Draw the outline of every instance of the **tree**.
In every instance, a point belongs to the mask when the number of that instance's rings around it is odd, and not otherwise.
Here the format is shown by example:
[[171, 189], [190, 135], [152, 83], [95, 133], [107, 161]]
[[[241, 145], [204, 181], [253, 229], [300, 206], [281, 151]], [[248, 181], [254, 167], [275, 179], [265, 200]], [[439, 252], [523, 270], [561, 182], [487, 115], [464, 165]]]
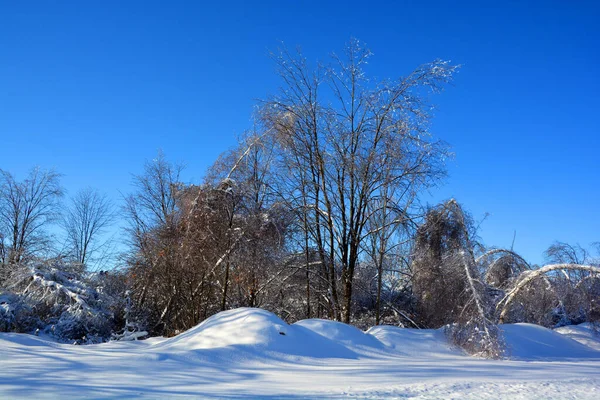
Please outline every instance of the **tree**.
[[385, 185], [382, 189], [380, 198], [374, 200], [369, 207], [370, 216], [367, 227], [369, 233], [366, 251], [376, 269], [376, 275], [377, 279], [375, 301], [375, 324], [379, 325], [381, 321], [382, 305], [382, 293], [384, 286], [384, 275], [392, 270], [398, 273], [402, 273], [402, 254], [397, 253], [402, 251], [402, 246], [411, 240], [411, 235], [414, 231], [411, 217], [408, 212], [411, 203], [405, 204], [405, 209], [398, 209], [393, 201], [395, 197]]
[[444, 325], [456, 322], [463, 313], [462, 307], [470, 303], [471, 295], [468, 290], [468, 280], [465, 274], [463, 257], [472, 258], [474, 253], [473, 226], [471, 218], [456, 201], [452, 199], [428, 210], [424, 221], [417, 230], [412, 258], [412, 274], [413, 292], [417, 301], [417, 311], [420, 316], [422, 324], [427, 327], [438, 328]]
[[507, 292], [503, 299], [499, 302], [496, 307], [499, 312], [499, 322], [503, 323], [505, 320], [511, 304], [517, 295], [533, 281], [553, 271], [583, 271], [598, 275], [600, 272], [600, 267], [590, 266], [591, 265], [568, 264], [550, 264], [536, 270], [523, 272], [517, 283], [511, 290]]
[[[487, 265], [486, 279], [491, 286], [500, 290], [496, 310], [500, 322], [530, 322], [549, 327], [586, 322], [600, 321], [600, 276], [597, 262], [591, 257], [591, 253], [580, 246], [555, 241], [545, 253], [547, 261], [551, 264], [538, 268], [533, 268], [516, 254], [508, 250], [494, 249], [479, 258], [504, 254]], [[505, 275], [509, 279], [500, 279]]]
[[115, 215], [113, 207], [107, 197], [90, 188], [79, 191], [71, 200], [70, 205], [65, 212], [62, 223], [66, 233], [67, 239], [67, 245], [74, 261], [84, 267], [88, 267], [92, 262], [97, 261], [95, 255], [107, 245], [107, 241], [100, 241], [101, 237], [105, 230], [114, 221]]
[[[303, 211], [308, 227], [309, 246], [316, 248], [329, 283], [330, 312], [332, 317], [349, 322], [352, 310], [353, 280], [370, 233], [366, 228], [372, 215], [374, 201], [385, 195], [384, 187], [397, 195], [389, 199], [388, 205], [401, 210], [411, 203], [423, 188], [430, 186], [443, 176], [443, 162], [448, 153], [444, 145], [432, 139], [428, 127], [430, 107], [426, 98], [427, 91], [438, 92], [450, 80], [456, 68], [447, 62], [439, 61], [423, 65], [404, 78], [372, 84], [363, 71], [371, 52], [361, 43], [353, 39], [347, 47], [344, 56], [333, 56], [333, 66], [311, 70], [302, 55], [294, 56], [284, 50], [276, 59], [284, 85], [280, 93], [265, 103], [262, 109], [263, 120], [268, 130], [274, 131], [281, 148], [281, 160], [288, 191], [286, 195], [294, 204], [292, 208]], [[338, 278], [341, 284], [341, 303], [338, 291]]]
[[63, 194], [63, 190], [60, 184], [60, 175], [52, 170], [44, 170], [38, 167], [31, 170], [26, 179], [19, 182], [12, 174], [0, 168], [0, 239], [2, 239], [2, 264], [7, 265], [20, 263], [47, 247], [47, 234], [45, 228], [59, 216], [59, 200]]
[[447, 325], [447, 333], [453, 342], [473, 354], [478, 354], [490, 357], [499, 357], [503, 353], [498, 330], [493, 321], [493, 303], [483, 280], [474, 255], [478, 246], [474, 239], [475, 234], [471, 218], [453, 198], [444, 203], [432, 208], [427, 212], [424, 223], [418, 228], [415, 240], [412, 268], [413, 272], [413, 292], [417, 300], [417, 308], [424, 325], [435, 328]]
[[481, 255], [475, 260], [476, 264], [480, 265], [485, 272], [484, 277], [486, 283], [492, 287], [500, 289], [506, 289], [512, 285], [519, 274], [524, 271], [532, 268], [527, 261], [523, 259], [520, 255], [511, 250], [498, 248], [494, 248]]
[[249, 147], [242, 145], [225, 156], [211, 169], [207, 181], [201, 185], [187, 185], [179, 182], [179, 169], [161, 157], [147, 164], [143, 175], [135, 177], [136, 192], [128, 198], [127, 207], [130, 223], [131, 238], [136, 252], [129, 259], [132, 286], [131, 299], [134, 313], [145, 314], [149, 330], [154, 334], [171, 334], [190, 328], [214, 313], [230, 307], [265, 305], [264, 301], [277, 273], [271, 274], [280, 255], [285, 233], [284, 214], [269, 196], [265, 188], [264, 172], [269, 164], [269, 154], [252, 138]]
[[125, 210], [129, 224], [128, 231], [133, 251], [127, 262], [131, 265], [132, 287], [135, 307], [149, 314], [148, 320], [154, 333], [161, 333], [170, 329], [166, 324], [181, 294], [180, 282], [184, 277], [179, 269], [181, 238], [179, 222], [180, 214], [177, 207], [177, 196], [181, 189], [180, 175], [183, 167], [169, 163], [160, 151], [158, 156], [145, 164], [143, 173], [135, 176], [133, 181], [136, 191], [126, 199]]
[[554, 264], [586, 264], [590, 258], [589, 252], [578, 244], [574, 245], [558, 241], [554, 243], [544, 252], [547, 262]]
[[[271, 287], [279, 281], [269, 274], [272, 273], [278, 277], [285, 274], [281, 271], [275, 271], [275, 266], [279, 261], [282, 265], [288, 227], [289, 213], [276, 193], [272, 180], [276, 146], [264, 133], [255, 131], [242, 136], [237, 147], [223, 154], [210, 169], [207, 181], [210, 186], [217, 189], [216, 193], [221, 201], [213, 207], [220, 210], [226, 227], [225, 236], [214, 248], [234, 246], [227, 254], [224, 263], [221, 308], [225, 309], [227, 303], [232, 305], [255, 306], [264, 305], [263, 301]], [[236, 285], [230, 290], [231, 279]]]
[[[573, 245], [568, 243], [556, 241], [544, 252], [547, 264], [566, 264], [591, 265], [593, 262], [592, 253], [587, 249], [578, 244]], [[568, 270], [563, 270], [563, 274], [568, 281], [578, 281], [589, 275], [589, 271], [566, 269]]]

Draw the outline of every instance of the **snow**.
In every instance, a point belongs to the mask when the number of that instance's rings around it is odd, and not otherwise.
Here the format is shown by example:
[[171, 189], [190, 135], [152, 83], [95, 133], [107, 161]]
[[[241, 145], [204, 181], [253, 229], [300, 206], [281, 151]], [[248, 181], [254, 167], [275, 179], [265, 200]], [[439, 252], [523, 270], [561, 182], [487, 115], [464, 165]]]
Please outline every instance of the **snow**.
[[595, 329], [588, 323], [584, 323], [579, 325], [573, 326], [566, 326], [558, 328], [555, 331], [560, 333], [584, 345], [596, 350], [600, 351], [600, 327]]
[[358, 328], [342, 323], [334, 321], [318, 319], [310, 319], [297, 322], [291, 326], [295, 328], [301, 327], [310, 331], [330, 341], [334, 344], [343, 346], [355, 352], [371, 352], [379, 350], [382, 351], [386, 348], [377, 338], [358, 329]]
[[437, 358], [451, 356], [466, 356], [463, 351], [450, 345], [446, 339], [443, 330], [422, 329], [422, 330], [399, 328], [391, 326], [378, 326], [370, 329], [367, 332], [375, 337], [383, 343], [390, 351], [394, 351], [406, 357], [428, 357]]
[[511, 351], [510, 360], [488, 360], [471, 357], [448, 344], [442, 330], [417, 330], [385, 326], [375, 327], [365, 332], [339, 322], [311, 319], [290, 325], [265, 310], [243, 308], [220, 313], [176, 337], [80, 346], [56, 343], [47, 338], [15, 333], [0, 333], [0, 398], [163, 398], [190, 397], [213, 398], [446, 398], [484, 399], [577, 398], [589, 399], [600, 398], [600, 350], [585, 345], [582, 340], [595, 340], [584, 325], [555, 331], [528, 324], [503, 325], [502, 329]]
[[165, 341], [159, 347], [162, 351], [177, 352], [185, 352], [203, 350], [205, 354], [217, 354], [230, 353], [235, 358], [254, 358], [259, 359], [265, 355], [283, 359], [312, 358], [357, 358], [355, 354], [349, 349], [324, 337], [299, 324], [289, 325], [274, 314], [264, 310], [249, 308], [241, 308], [220, 313], [206, 320], [197, 326], [171, 339]]
[[521, 323], [522, 324], [511, 324], [502, 326], [506, 343], [508, 354], [512, 359], [535, 360], [552, 360], [600, 358], [600, 351], [591, 348], [579, 342], [574, 340], [567, 335], [562, 335], [549, 329], [537, 325]]

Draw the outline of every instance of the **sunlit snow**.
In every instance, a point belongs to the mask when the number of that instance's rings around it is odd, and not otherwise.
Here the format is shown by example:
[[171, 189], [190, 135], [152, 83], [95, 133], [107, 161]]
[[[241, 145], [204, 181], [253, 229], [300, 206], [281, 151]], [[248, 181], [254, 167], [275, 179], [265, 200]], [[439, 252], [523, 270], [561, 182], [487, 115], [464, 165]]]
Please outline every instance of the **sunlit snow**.
[[243, 308], [220, 313], [174, 338], [154, 338], [142, 341], [105, 343], [96, 345], [78, 346], [56, 343], [48, 339], [24, 334], [0, 333], [0, 398], [170, 398], [182, 396], [205, 398], [407, 398], [545, 398], [600, 398], [600, 341], [587, 325], [552, 330], [529, 324], [504, 325], [503, 329], [510, 359], [488, 360], [471, 357], [449, 345], [442, 330], [421, 330], [382, 326], [363, 332], [353, 327], [333, 321], [305, 320], [289, 325], [273, 314], [259, 309]]

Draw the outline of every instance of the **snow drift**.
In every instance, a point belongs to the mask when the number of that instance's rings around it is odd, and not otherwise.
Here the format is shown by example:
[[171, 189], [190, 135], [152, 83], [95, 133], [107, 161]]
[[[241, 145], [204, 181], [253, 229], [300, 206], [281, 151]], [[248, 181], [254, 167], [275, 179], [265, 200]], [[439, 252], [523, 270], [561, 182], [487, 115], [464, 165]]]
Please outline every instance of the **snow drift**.
[[[335, 321], [316, 319], [303, 320], [290, 325], [272, 313], [261, 309], [249, 308], [240, 308], [219, 313], [206, 320], [195, 327], [175, 337], [163, 341], [154, 348], [171, 352], [193, 351], [233, 351], [246, 357], [264, 354], [313, 358], [339, 358], [354, 359], [361, 356], [376, 356], [387, 355], [421, 357], [433, 356], [437, 357], [465, 355], [463, 351], [451, 345], [445, 337], [443, 329], [410, 329], [391, 326], [376, 326], [364, 332], [352, 326]], [[522, 360], [553, 360], [576, 358], [600, 358], [600, 351], [577, 341], [566, 335], [551, 330], [540, 326], [525, 323], [501, 325], [508, 358]]]
[[579, 325], [566, 326], [558, 328], [555, 331], [576, 341], [586, 346], [596, 350], [600, 352], [600, 327], [595, 327], [588, 323], [584, 323]]
[[182, 351], [210, 351], [225, 350], [236, 353], [240, 357], [260, 356], [266, 353], [271, 355], [319, 358], [356, 358], [357, 354], [345, 346], [299, 324], [289, 325], [274, 314], [261, 309], [251, 308], [239, 308], [216, 314], [193, 328], [160, 344], [161, 350]]
[[0, 397], [13, 398], [73, 397], [112, 398], [149, 396], [156, 398], [183, 396], [253, 398], [336, 398], [354, 396], [369, 398], [411, 397], [432, 398], [516, 398], [597, 398], [600, 385], [600, 352], [570, 338], [575, 334], [583, 335], [592, 343], [596, 337], [586, 334], [585, 326], [553, 331], [529, 323], [501, 326], [512, 360], [488, 360], [471, 357], [449, 344], [442, 330], [419, 330], [385, 326], [374, 327], [365, 332], [339, 322], [311, 319], [289, 325], [272, 313], [258, 309], [243, 308], [220, 313], [176, 337], [80, 346], [56, 343], [47, 338], [11, 333], [0, 334]]
[[528, 360], [537, 360], [541, 359], [550, 360], [600, 358], [600, 351], [592, 349], [592, 348], [572, 339], [568, 336], [540, 326], [526, 323], [501, 325], [506, 344], [507, 356], [513, 359]]

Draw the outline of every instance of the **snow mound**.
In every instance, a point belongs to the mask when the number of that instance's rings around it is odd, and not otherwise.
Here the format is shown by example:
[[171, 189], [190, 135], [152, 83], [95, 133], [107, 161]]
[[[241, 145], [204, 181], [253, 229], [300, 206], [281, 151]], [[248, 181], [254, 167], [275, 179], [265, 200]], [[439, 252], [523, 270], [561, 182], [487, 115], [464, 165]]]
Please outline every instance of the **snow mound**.
[[0, 347], [14, 347], [12, 348], [23, 346], [39, 346], [58, 347], [61, 345], [50, 337], [46, 336], [37, 336], [28, 334], [14, 333], [1, 333], [0, 338]]
[[565, 326], [553, 330], [595, 350], [600, 351], [600, 331], [595, 330], [590, 323], [585, 323], [577, 325]]
[[255, 308], [239, 308], [233, 310], [221, 312], [209, 318], [195, 327], [173, 338], [164, 341], [159, 344], [162, 350], [177, 351], [205, 351], [216, 350], [233, 351], [237, 353], [244, 352], [240, 357], [256, 356], [268, 353], [277, 353], [282, 357], [288, 356], [322, 358], [356, 358], [357, 356], [352, 350], [302, 326], [289, 325], [274, 314], [264, 310]]
[[174, 338], [154, 338], [138, 341], [121, 341], [81, 346], [58, 343], [48, 338], [16, 333], [0, 333], [0, 398], [176, 398], [315, 398], [462, 398], [466, 399], [565, 398], [599, 399], [600, 382], [600, 352], [568, 338], [573, 332], [583, 335], [588, 327], [584, 325], [552, 331], [535, 325], [519, 324], [501, 326], [514, 360], [489, 360], [471, 357], [449, 344], [443, 330], [410, 329], [387, 326], [374, 327], [365, 333], [355, 328], [338, 322], [310, 319], [290, 325], [265, 310], [245, 308], [222, 312]]
[[353, 326], [343, 323], [329, 320], [319, 319], [307, 319], [295, 323], [292, 327], [303, 327], [311, 331], [328, 339], [341, 344], [349, 348], [359, 348], [384, 349], [385, 347], [377, 338], [364, 332]]
[[366, 333], [374, 337], [389, 349], [402, 355], [414, 357], [426, 357], [435, 355], [440, 357], [449, 356], [464, 355], [463, 351], [452, 346], [448, 341], [444, 333], [443, 329], [413, 329], [401, 328], [393, 326], [376, 326], [369, 329]]
[[551, 330], [534, 324], [519, 323], [502, 325], [500, 327], [504, 334], [504, 339], [506, 343], [507, 356], [513, 359], [522, 360], [553, 360], [590, 358], [595, 359], [600, 359], [600, 351], [593, 349], [566, 336]]
[[[380, 358], [384, 356], [404, 356], [416, 358], [438, 357], [445, 358], [466, 355], [462, 350], [449, 343], [443, 329], [409, 329], [390, 326], [376, 326], [365, 332], [344, 323], [319, 319], [302, 320], [290, 325], [272, 313], [258, 308], [240, 308], [219, 313], [209, 318], [195, 327], [175, 337], [163, 340], [151, 346], [152, 350], [147, 356], [162, 360], [180, 357], [208, 360], [227, 359], [273, 359], [293, 361], [310, 358], [331, 358], [354, 359], [361, 358]], [[588, 346], [594, 339], [584, 326], [572, 327], [569, 336], [565, 328], [562, 334], [533, 324], [509, 324], [501, 326], [506, 346], [506, 354], [509, 359], [522, 360], [600, 359], [599, 347]], [[579, 337], [586, 337], [589, 343], [581, 343], [569, 337], [575, 335], [575, 331]], [[600, 341], [595, 341], [596, 346], [600, 346]]]
[[229, 346], [244, 345], [250, 345], [257, 346], [266, 345], [275, 340], [281, 333], [286, 334], [288, 324], [273, 314], [260, 309], [240, 308], [219, 313], [207, 319], [198, 325], [163, 343], [174, 349], [179, 348], [188, 350], [209, 349]]

